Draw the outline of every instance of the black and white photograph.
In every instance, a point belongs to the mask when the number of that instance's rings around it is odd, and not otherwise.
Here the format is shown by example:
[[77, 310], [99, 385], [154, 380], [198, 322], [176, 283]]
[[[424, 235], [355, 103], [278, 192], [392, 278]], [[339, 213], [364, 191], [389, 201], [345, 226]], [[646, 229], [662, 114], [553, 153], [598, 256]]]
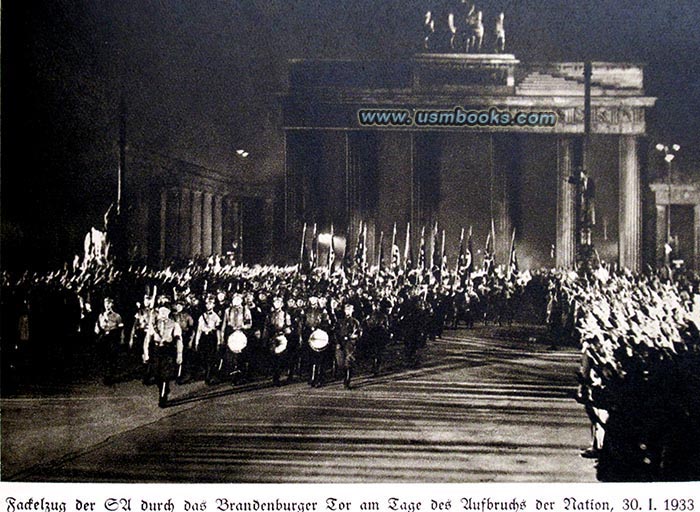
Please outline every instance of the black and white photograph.
[[[2, 4], [2, 133], [0, 219], [0, 481], [7, 482], [204, 484], [209, 483], [354, 484], [700, 482], [700, 30], [700, 3], [693, 0], [8, 0]], [[671, 501], [574, 510], [693, 512], [696, 503], [675, 495]], [[7, 500], [7, 510], [55, 511], [41, 504]], [[511, 510], [493, 495], [497, 508], [462, 503], [463, 510]]]

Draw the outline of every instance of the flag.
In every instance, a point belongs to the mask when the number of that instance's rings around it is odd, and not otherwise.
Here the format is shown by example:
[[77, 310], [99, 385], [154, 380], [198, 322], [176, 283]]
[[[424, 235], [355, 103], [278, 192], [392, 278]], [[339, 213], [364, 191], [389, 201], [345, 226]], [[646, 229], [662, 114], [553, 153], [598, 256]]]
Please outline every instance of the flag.
[[400, 265], [401, 259], [400, 254], [400, 250], [396, 243], [397, 228], [396, 223], [394, 223], [392, 236], [391, 247], [391, 257], [390, 268], [392, 272], [396, 272]]
[[327, 262], [328, 264], [329, 273], [332, 273], [335, 259], [334, 235], [334, 228], [332, 223], [331, 225], [329, 250]]
[[349, 270], [352, 266], [353, 259], [352, 257], [353, 255], [350, 249], [351, 229], [349, 225], [348, 225], [345, 232], [345, 242], [343, 250], [342, 259], [342, 266], [344, 270]]
[[515, 229], [513, 229], [511, 241], [510, 250], [509, 261], [507, 275], [509, 279], [512, 274], [517, 274], [519, 270], [518, 267], [517, 257], [515, 249]]
[[355, 264], [359, 270], [360, 269], [365, 270], [367, 263], [367, 250], [366, 243], [367, 231], [367, 227], [366, 223], [360, 222], [360, 229], [358, 233], [358, 241], [355, 252]]
[[410, 225], [410, 221], [407, 225], [405, 242], [404, 255], [404, 269], [409, 270], [413, 268], [414, 260], [411, 244], [410, 238], [411, 230]]
[[458, 274], [461, 273], [466, 266], [466, 259], [464, 241], [464, 228], [461, 228], [460, 236], [459, 249], [455, 270]]
[[363, 221], [360, 221], [356, 240], [354, 256], [353, 260], [355, 265], [361, 259], [362, 243], [362, 239]]
[[488, 232], [487, 238], [483, 260], [483, 269], [486, 274], [490, 274], [492, 272], [494, 264], [493, 253], [492, 232]]
[[394, 273], [400, 268], [401, 264], [401, 255], [400, 250], [398, 246], [394, 244], [392, 245], [391, 262], [391, 269]]
[[468, 238], [466, 258], [465, 266], [466, 270], [466, 275], [469, 276], [473, 271], [474, 266], [473, 263], [473, 255], [472, 232], [472, 226], [470, 226], [469, 234]]
[[383, 231], [380, 232], [378, 251], [377, 252], [377, 263], [378, 271], [381, 272], [383, 264], [383, 256], [384, 258], [383, 249]]
[[421, 271], [425, 271], [426, 261], [426, 256], [425, 233], [425, 227], [423, 226], [421, 230], [421, 237], [420, 242], [418, 267]]

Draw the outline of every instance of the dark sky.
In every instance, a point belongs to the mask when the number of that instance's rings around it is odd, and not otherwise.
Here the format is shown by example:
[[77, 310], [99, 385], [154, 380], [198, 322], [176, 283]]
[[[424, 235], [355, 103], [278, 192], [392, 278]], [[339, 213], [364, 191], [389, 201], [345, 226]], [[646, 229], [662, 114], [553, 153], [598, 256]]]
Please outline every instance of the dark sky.
[[[32, 0], [7, 0], [2, 8], [2, 251], [6, 263], [31, 250], [38, 260], [65, 261], [78, 249], [79, 236], [100, 219], [115, 189], [119, 91], [123, 88], [128, 108], [128, 144], [237, 173], [236, 148], [244, 148], [251, 152], [251, 181], [268, 181], [282, 173], [281, 146], [276, 94], [285, 89], [286, 61], [291, 58], [358, 58], [381, 59], [409, 57], [419, 49], [422, 18], [428, 2], [420, 0], [245, 0]], [[700, 128], [700, 3], [696, 0], [673, 1], [627, 0], [485, 0], [477, 4], [489, 21], [501, 10], [505, 11], [509, 50], [523, 61], [603, 60], [645, 62], [647, 92], [660, 98], [649, 122], [650, 138], [683, 144], [679, 164], [689, 169], [695, 166]]]

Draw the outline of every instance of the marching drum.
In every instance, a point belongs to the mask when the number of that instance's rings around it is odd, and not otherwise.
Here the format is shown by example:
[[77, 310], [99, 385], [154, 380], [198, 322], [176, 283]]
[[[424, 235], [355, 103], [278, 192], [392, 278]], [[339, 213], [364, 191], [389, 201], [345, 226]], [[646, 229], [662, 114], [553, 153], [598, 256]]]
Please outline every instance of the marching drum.
[[282, 333], [273, 339], [273, 350], [275, 354], [281, 354], [286, 350], [287, 346], [287, 339]]
[[329, 338], [328, 334], [324, 331], [320, 329], [316, 329], [316, 330], [312, 332], [309, 338], [309, 344], [311, 348], [315, 351], [320, 352], [324, 350], [328, 346], [329, 342]]
[[230, 350], [234, 353], [239, 354], [246, 348], [247, 344], [247, 337], [241, 330], [237, 330], [230, 334], [227, 340], [227, 345]]

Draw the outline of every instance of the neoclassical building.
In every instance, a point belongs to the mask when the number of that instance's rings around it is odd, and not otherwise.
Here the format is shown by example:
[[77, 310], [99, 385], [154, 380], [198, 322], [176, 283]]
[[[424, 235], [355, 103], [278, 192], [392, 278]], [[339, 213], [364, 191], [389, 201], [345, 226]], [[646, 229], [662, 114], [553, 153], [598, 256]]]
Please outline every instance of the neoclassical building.
[[151, 152], [127, 151], [126, 164], [127, 229], [130, 260], [162, 265], [174, 260], [187, 260], [200, 256], [233, 254], [247, 262], [260, 262], [271, 252], [273, 215], [273, 198], [270, 187], [252, 185], [241, 179], [240, 174], [223, 172]]

